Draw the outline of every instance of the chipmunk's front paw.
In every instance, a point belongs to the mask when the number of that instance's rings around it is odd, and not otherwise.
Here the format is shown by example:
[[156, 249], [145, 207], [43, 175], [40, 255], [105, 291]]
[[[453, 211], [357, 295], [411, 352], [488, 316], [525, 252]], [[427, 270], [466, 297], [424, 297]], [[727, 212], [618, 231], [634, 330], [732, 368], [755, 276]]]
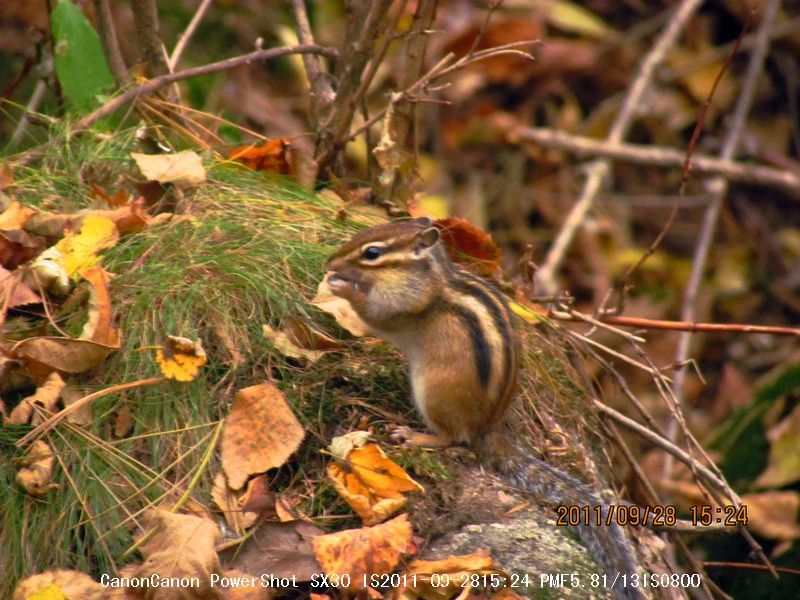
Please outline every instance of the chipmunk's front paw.
[[386, 427], [391, 441], [404, 447], [409, 447], [413, 445], [412, 440], [419, 434], [408, 427], [391, 424]]
[[417, 432], [406, 426], [390, 425], [388, 427], [391, 441], [400, 444], [404, 447], [424, 447], [439, 448], [451, 445], [451, 441], [441, 436], [425, 433]]

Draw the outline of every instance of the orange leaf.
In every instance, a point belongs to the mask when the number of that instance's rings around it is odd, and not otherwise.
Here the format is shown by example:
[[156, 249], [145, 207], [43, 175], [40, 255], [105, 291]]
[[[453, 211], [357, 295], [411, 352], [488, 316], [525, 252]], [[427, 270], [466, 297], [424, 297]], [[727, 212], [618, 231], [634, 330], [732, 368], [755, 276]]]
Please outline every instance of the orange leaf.
[[221, 442], [221, 458], [223, 469], [228, 477], [228, 485], [234, 489], [241, 489], [248, 477], [282, 465], [299, 446], [304, 436], [304, 431], [280, 391], [273, 384], [266, 383], [241, 389], [236, 395], [230, 414], [226, 417]]
[[258, 146], [252, 145], [235, 148], [230, 152], [229, 159], [237, 161], [256, 171], [266, 171], [286, 175], [291, 174], [291, 167], [287, 159], [287, 151], [289, 138], [275, 138]]
[[80, 338], [93, 341], [105, 346], [120, 347], [120, 335], [119, 330], [112, 327], [112, 313], [110, 296], [108, 287], [109, 275], [102, 267], [94, 266], [80, 270], [80, 274], [92, 287], [89, 303], [89, 318], [82, 331]]
[[350, 589], [364, 589], [365, 576], [391, 573], [411, 542], [412, 528], [407, 515], [403, 514], [380, 525], [342, 531], [317, 537], [313, 541], [316, 559], [325, 572], [330, 575], [337, 574], [341, 583], [343, 573], [350, 576]]
[[344, 464], [333, 463], [328, 466], [327, 473], [337, 491], [361, 518], [365, 525], [372, 525], [382, 522], [405, 505], [406, 500], [404, 493], [412, 491], [423, 491], [422, 487], [415, 481], [398, 465], [389, 459], [376, 444], [368, 444], [360, 448], [355, 448], [348, 453]]
[[[493, 559], [487, 550], [479, 550], [468, 555], [451, 556], [443, 560], [433, 561], [415, 560], [408, 565], [406, 581], [414, 582], [415, 586], [406, 588], [414, 591], [415, 597], [419, 597], [433, 600], [446, 600], [462, 589], [463, 582], [473, 574], [486, 575], [503, 574], [495, 565]], [[397, 597], [404, 597], [401, 589]], [[449, 585], [442, 584], [449, 581]]]
[[467, 267], [472, 267], [477, 273], [487, 276], [496, 273], [499, 269], [500, 251], [487, 232], [463, 218], [447, 218], [434, 221], [434, 225], [440, 230], [441, 238], [452, 260]]
[[21, 229], [31, 217], [39, 212], [35, 209], [22, 205], [17, 200], [12, 200], [6, 209], [0, 215], [0, 231], [8, 231]]

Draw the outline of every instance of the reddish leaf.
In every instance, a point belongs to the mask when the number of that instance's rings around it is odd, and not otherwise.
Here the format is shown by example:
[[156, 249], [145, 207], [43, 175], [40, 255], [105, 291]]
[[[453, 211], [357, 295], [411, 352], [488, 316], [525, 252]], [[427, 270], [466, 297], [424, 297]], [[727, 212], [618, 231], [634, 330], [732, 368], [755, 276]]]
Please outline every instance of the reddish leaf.
[[274, 138], [259, 146], [252, 145], [235, 148], [230, 153], [229, 158], [240, 162], [253, 170], [273, 172], [284, 175], [289, 175], [292, 170], [287, 158], [288, 138]]

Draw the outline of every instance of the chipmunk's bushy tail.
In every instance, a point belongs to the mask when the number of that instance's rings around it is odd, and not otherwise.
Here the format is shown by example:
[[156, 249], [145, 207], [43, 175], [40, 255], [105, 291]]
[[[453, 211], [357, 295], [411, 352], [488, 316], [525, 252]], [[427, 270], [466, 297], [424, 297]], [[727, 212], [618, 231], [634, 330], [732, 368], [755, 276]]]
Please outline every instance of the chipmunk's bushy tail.
[[[526, 448], [516, 448], [511, 452], [499, 451], [496, 441], [486, 447], [491, 448], [490, 452], [479, 452], [482, 462], [496, 472], [506, 483], [530, 492], [536, 497], [554, 505], [601, 506], [602, 523], [605, 523], [609, 507], [589, 485], [536, 457]], [[622, 585], [623, 580], [630, 582], [630, 575], [641, 571], [632, 545], [619, 525], [590, 525], [583, 523], [577, 526], [572, 526], [593, 558], [608, 576], [608, 585], [617, 580], [613, 593], [622, 600], [640, 600], [646, 597], [640, 589]], [[628, 578], [623, 578], [622, 574], [629, 574]]]

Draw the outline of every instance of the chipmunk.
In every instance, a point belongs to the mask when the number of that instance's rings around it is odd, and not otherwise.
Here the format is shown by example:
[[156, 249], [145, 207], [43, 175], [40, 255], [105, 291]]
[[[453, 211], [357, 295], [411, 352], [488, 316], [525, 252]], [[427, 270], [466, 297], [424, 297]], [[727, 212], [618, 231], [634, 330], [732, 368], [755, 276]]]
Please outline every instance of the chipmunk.
[[[333, 294], [347, 300], [375, 335], [397, 346], [407, 356], [414, 405], [433, 434], [416, 433], [406, 428], [396, 428], [393, 436], [413, 445], [442, 446], [464, 443], [476, 449], [479, 456], [507, 482], [541, 496], [549, 502], [600, 506], [604, 504], [588, 485], [537, 458], [525, 449], [510, 447], [503, 434], [503, 422], [515, 391], [519, 350], [509, 306], [502, 293], [488, 281], [456, 266], [449, 258], [431, 219], [423, 218], [378, 225], [357, 233], [328, 259], [326, 279]], [[578, 532], [603, 568], [609, 572], [631, 573], [639, 571], [630, 543], [619, 526], [581, 527]], [[620, 588], [618, 597], [641, 598], [638, 590]]]

